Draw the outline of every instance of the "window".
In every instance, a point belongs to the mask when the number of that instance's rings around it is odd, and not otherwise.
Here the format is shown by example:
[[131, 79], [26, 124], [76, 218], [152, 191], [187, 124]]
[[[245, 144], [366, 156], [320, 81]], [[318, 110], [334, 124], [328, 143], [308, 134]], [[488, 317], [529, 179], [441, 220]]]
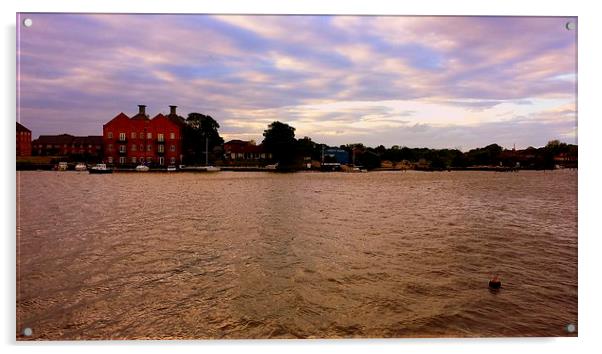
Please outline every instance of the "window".
[[172, 132], [170, 134], [170, 139], [173, 139], [171, 140], [175, 139], [175, 134], [176, 133]]
[[121, 141], [125, 141], [126, 139], [126, 134], [124, 133], [120, 133], [119, 136], [119, 140]]
[[131, 134], [131, 138], [134, 139], [136, 139], [136, 132], [132, 132]]
[[138, 145], [134, 144], [132, 145], [131, 146], [131, 151], [136, 151], [137, 150], [137, 146]]
[[112, 157], [108, 157], [108, 163], [112, 164], [113, 162], [113, 158]]
[[176, 157], [175, 159], [175, 157], [171, 157], [170, 160], [170, 164], [175, 164]]
[[113, 139], [113, 133], [112, 132], [108, 132], [108, 137], [109, 139]]
[[108, 145], [108, 150], [111, 151], [113, 150], [113, 145], [111, 144]]
[[145, 133], [141, 132], [139, 134], [140, 139], [143, 139], [144, 138], [144, 134]]
[[152, 139], [152, 134], [153, 133], [149, 132], [147, 134], [147, 139]]
[[171, 145], [170, 147], [170, 151], [175, 152], [176, 150], [176, 149], [175, 145]]
[[164, 140], [164, 135], [163, 133], [159, 133], [157, 136], [157, 138], [159, 142], [163, 142]]
[[126, 158], [122, 156], [122, 157], [119, 158], [119, 162], [120, 164], [124, 164], [126, 160]]
[[147, 151], [150, 152], [152, 151], [152, 145], [147, 145]]
[[131, 159], [132, 163], [136, 163], [136, 157], [132, 157]]
[[162, 153], [163, 151], [164, 153], [164, 145], [158, 145], [158, 152]]
[[142, 144], [140, 144], [140, 148], [139, 149], [140, 151], [144, 151], [144, 145]]
[[126, 146], [124, 145], [120, 145], [119, 150], [121, 153], [125, 153], [126, 151]]
[[162, 165], [164, 164], [164, 157], [159, 157], [159, 164]]

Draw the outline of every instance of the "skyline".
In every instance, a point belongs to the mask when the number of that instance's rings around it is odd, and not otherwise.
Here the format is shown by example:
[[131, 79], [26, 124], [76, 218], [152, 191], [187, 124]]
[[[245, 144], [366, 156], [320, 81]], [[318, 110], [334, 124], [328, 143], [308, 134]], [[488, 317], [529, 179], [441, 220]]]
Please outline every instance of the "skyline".
[[140, 103], [147, 105], [149, 114], [167, 113], [168, 105], [178, 105], [180, 115], [195, 112], [212, 115], [221, 125], [220, 132], [225, 139], [262, 140], [262, 132], [271, 121], [279, 120], [295, 127], [297, 137], [310, 136], [314, 141], [331, 145], [349, 144], [468, 149], [495, 143], [508, 147], [544, 146], [548, 140], [557, 139], [576, 145], [576, 30], [568, 31], [564, 26], [572, 17], [465, 17], [177, 15], [73, 14], [23, 14], [17, 19], [32, 18], [33, 27], [18, 29], [20, 122], [32, 130], [35, 136], [47, 134], [101, 135], [103, 125], [121, 111], [132, 117]]

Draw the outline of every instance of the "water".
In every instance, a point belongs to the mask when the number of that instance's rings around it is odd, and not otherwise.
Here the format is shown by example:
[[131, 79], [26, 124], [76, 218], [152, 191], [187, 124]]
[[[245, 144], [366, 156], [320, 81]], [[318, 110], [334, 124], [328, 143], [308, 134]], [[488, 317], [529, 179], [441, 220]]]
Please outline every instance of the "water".
[[[223, 172], [211, 174], [116, 173], [112, 175], [92, 175], [76, 172], [22, 172], [18, 173], [17, 339], [122, 339], [424, 337], [457, 336], [567, 336], [566, 325], [577, 324], [577, 171], [562, 170], [542, 172], [497, 173], [489, 172], [440, 172], [302, 173], [290, 174]], [[486, 287], [493, 272], [501, 275], [504, 287], [495, 294]], [[27, 326], [34, 331], [30, 338], [19, 333]]]

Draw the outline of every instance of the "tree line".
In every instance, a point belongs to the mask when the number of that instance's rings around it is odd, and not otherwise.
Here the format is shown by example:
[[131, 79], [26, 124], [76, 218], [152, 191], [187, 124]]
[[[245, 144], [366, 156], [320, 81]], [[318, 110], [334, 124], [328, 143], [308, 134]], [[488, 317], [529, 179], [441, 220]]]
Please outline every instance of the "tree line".
[[[277, 162], [280, 169], [299, 169], [307, 159], [321, 161], [324, 157], [323, 151], [333, 148], [344, 150], [351, 156], [354, 164], [369, 169], [380, 168], [383, 162], [398, 163], [403, 162], [434, 170], [440, 170], [454, 168], [465, 168], [473, 166], [500, 166], [539, 169], [551, 169], [556, 165], [558, 156], [562, 156], [570, 167], [577, 167], [577, 145], [569, 144], [555, 140], [550, 141], [546, 146], [538, 148], [531, 147], [521, 150], [507, 150], [496, 143], [464, 152], [458, 149], [411, 148], [397, 145], [387, 148], [382, 145], [371, 147], [359, 143], [336, 146], [331, 146], [313, 141], [310, 137], [295, 138], [295, 128], [285, 123], [274, 121], [268, 125], [263, 134], [263, 148], [272, 155], [272, 162]], [[184, 121], [183, 138], [184, 159], [188, 165], [204, 163], [206, 154], [212, 163], [222, 159], [224, 140], [219, 134], [220, 125], [213, 117], [199, 113], [190, 113]]]

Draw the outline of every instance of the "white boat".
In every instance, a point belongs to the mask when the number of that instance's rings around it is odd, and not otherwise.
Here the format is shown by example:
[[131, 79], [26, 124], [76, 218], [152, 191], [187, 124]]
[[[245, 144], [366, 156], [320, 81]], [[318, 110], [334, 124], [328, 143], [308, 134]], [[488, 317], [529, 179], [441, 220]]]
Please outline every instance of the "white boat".
[[266, 165], [265, 168], [265, 169], [270, 170], [276, 170], [278, 166], [278, 163], [270, 165]]
[[221, 168], [213, 166], [190, 166], [181, 168], [183, 170], [191, 171], [206, 172], [217, 172], [221, 170]]
[[205, 161], [205, 166], [197, 166], [186, 169], [196, 170], [194, 171], [213, 172], [217, 172], [221, 170], [219, 167], [213, 166], [208, 165], [209, 160], [208, 157], [208, 138], [206, 138]]
[[135, 170], [138, 172], [147, 172], [151, 169], [148, 166], [144, 165], [138, 165]]
[[57, 170], [60, 171], [66, 171], [68, 169], [68, 165], [67, 162], [59, 162], [57, 166]]
[[87, 168], [86, 164], [82, 163], [77, 163], [75, 167], [75, 170], [78, 171], [86, 171], [87, 169]]
[[112, 169], [108, 168], [107, 168], [106, 164], [97, 164], [88, 170], [90, 174], [103, 174], [112, 173], [113, 171]]
[[169, 172], [173, 172], [178, 170], [177, 169], [176, 166], [171, 165], [167, 167], [167, 171]]
[[221, 168], [214, 166], [205, 166], [205, 171], [208, 172], [217, 172], [221, 170]]

